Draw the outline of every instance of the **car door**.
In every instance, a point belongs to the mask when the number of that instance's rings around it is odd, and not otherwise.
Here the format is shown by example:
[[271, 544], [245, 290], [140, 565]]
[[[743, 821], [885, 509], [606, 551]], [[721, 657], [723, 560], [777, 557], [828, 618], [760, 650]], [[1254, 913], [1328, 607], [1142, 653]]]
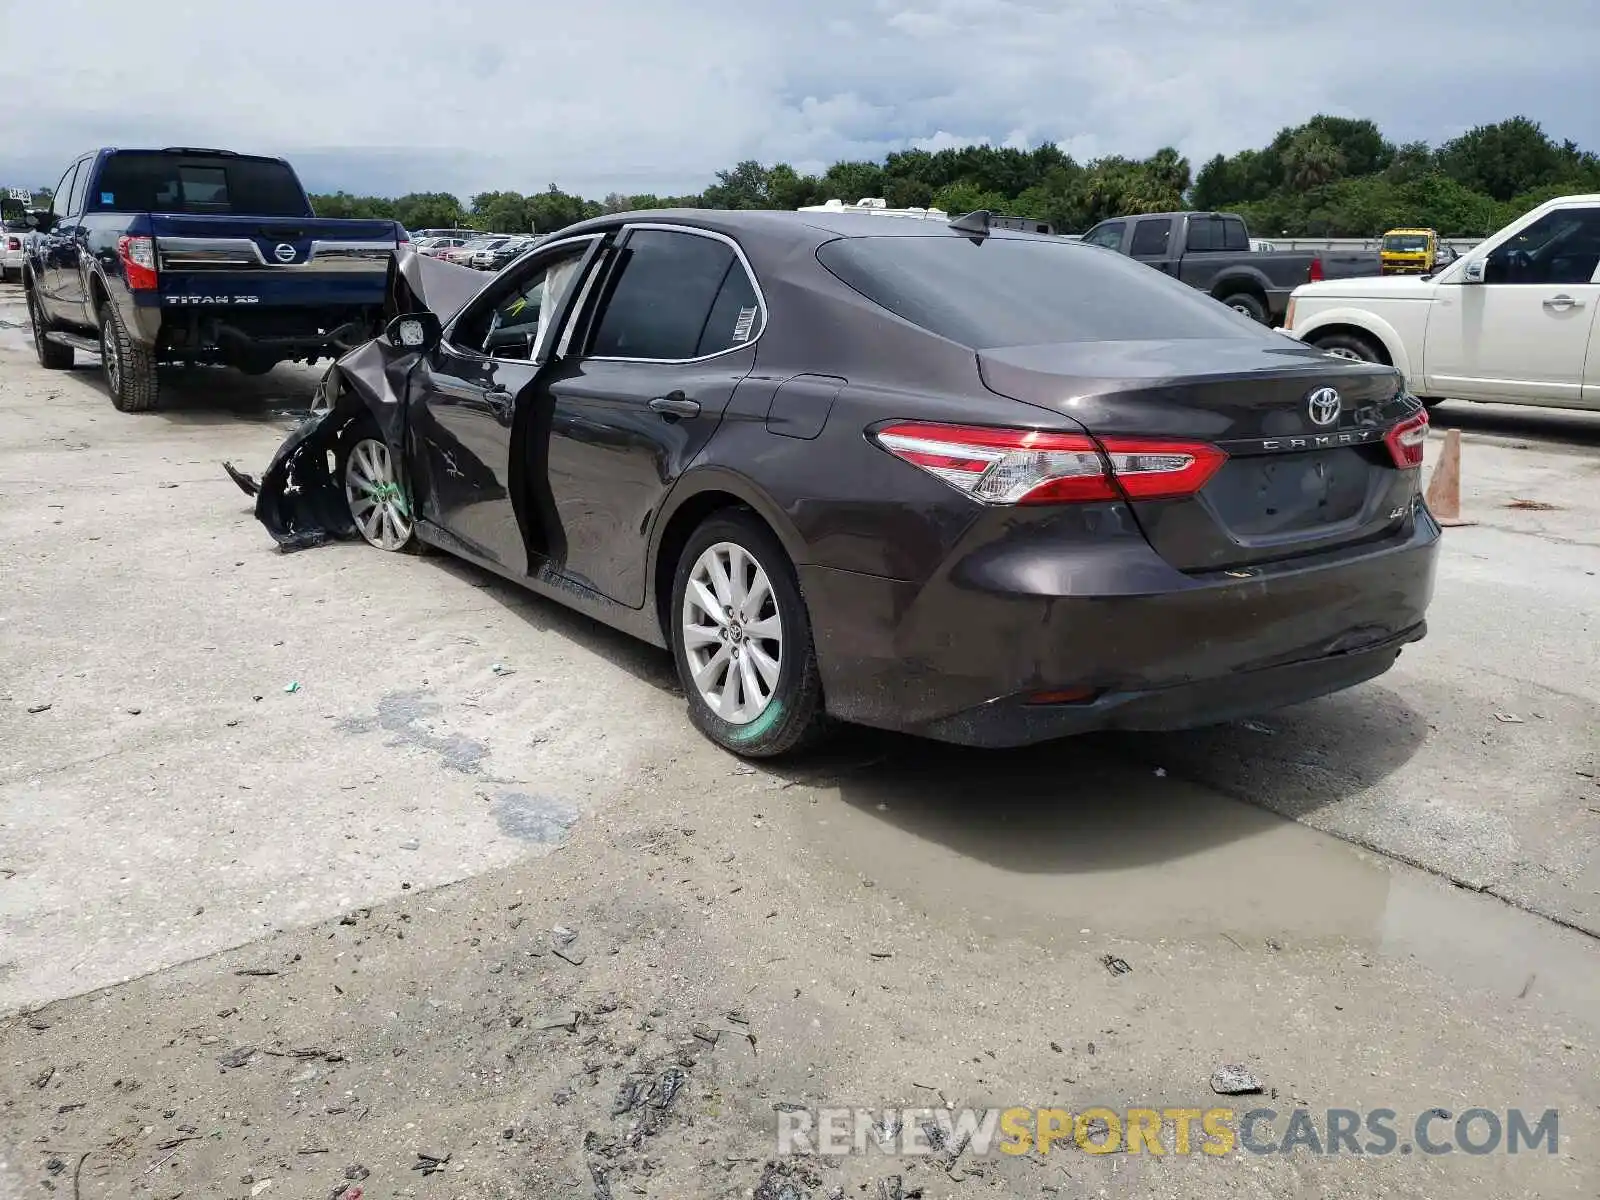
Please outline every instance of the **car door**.
[[58, 301], [61, 289], [62, 232], [66, 221], [71, 193], [81, 165], [75, 162], [67, 169], [53, 193], [49, 211], [53, 219], [49, 229], [39, 235], [36, 283], [41, 301], [48, 316], [53, 319], [58, 319], [65, 315]]
[[1140, 218], [1135, 224], [1129, 251], [1129, 256], [1165, 273], [1173, 273], [1176, 259], [1172, 253], [1171, 236], [1174, 223], [1172, 217], [1158, 217]]
[[600, 237], [596, 235], [556, 242], [486, 288], [446, 329], [440, 346], [419, 365], [410, 385], [411, 459], [418, 465], [421, 518], [446, 532], [473, 555], [514, 575], [527, 574], [531, 555], [544, 552], [538, 516], [527, 511], [527, 462], [512, 455], [520, 420], [527, 422], [528, 386], [538, 372], [541, 355], [574, 282], [591, 265]]
[[87, 188], [96, 163], [92, 157], [79, 161], [67, 203], [66, 212], [60, 231], [59, 272], [57, 302], [64, 319], [73, 323], [87, 325], [94, 324], [94, 316], [88, 312], [88, 287], [87, 270], [92, 262], [85, 219]]
[[[1596, 308], [1600, 301], [1600, 205], [1555, 208], [1491, 249], [1487, 255], [1475, 255], [1439, 284], [1428, 322], [1423, 365], [1429, 394], [1467, 399], [1520, 401], [1560, 406], [1583, 404], [1584, 380]], [[1466, 276], [1481, 264], [1482, 282], [1466, 282]]]
[[717, 427], [735, 387], [751, 371], [767, 311], [753, 272], [736, 243], [723, 235], [688, 227], [645, 223], [628, 226], [598, 293], [598, 302], [572, 350], [540, 382], [541, 399], [549, 399], [550, 424], [543, 466], [554, 516], [553, 563], [572, 579], [629, 608], [643, 606], [647, 580], [647, 545], [653, 521], [673, 484], [697, 457]]

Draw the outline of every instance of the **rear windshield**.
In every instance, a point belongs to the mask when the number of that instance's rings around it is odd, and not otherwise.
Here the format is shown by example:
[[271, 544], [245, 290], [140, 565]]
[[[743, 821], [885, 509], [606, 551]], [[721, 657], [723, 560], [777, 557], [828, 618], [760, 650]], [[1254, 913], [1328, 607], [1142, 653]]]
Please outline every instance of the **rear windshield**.
[[974, 349], [1081, 341], [1271, 337], [1265, 329], [1161, 272], [1119, 254], [1077, 242], [990, 237], [980, 243], [954, 236], [869, 236], [832, 241], [818, 250], [819, 261], [842, 281], [892, 313], [934, 333]]
[[152, 152], [125, 152], [107, 157], [96, 186], [87, 197], [89, 211], [102, 211], [258, 215], [272, 217], [310, 217], [310, 208], [292, 171], [286, 164], [270, 160]]

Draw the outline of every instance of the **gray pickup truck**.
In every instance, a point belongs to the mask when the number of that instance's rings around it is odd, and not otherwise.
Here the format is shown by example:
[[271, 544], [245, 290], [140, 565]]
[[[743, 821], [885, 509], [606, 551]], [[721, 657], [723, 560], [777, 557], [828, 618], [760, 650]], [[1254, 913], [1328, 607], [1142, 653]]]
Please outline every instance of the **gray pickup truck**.
[[1249, 232], [1242, 218], [1234, 214], [1210, 212], [1175, 212], [1117, 217], [1098, 223], [1081, 240], [1123, 253], [1171, 275], [1264, 324], [1281, 326], [1292, 290], [1301, 284], [1328, 278], [1342, 278], [1380, 274], [1378, 254], [1326, 251], [1251, 251]]

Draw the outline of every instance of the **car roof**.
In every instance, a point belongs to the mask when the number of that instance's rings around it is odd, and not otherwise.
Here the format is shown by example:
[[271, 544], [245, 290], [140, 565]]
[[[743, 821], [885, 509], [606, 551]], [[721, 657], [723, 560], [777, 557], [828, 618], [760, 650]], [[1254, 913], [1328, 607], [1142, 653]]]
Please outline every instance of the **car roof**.
[[[953, 229], [945, 222], [917, 217], [863, 213], [775, 210], [658, 209], [611, 214], [586, 220], [560, 230], [557, 235], [562, 238], [640, 223], [678, 224], [723, 234], [743, 243], [751, 239], [778, 242], [809, 242], [819, 245], [839, 238], [899, 236], [969, 238], [972, 234]], [[1069, 240], [1056, 235], [1038, 234], [997, 227], [989, 236], [1011, 240], [1029, 240], [1059, 243]]]

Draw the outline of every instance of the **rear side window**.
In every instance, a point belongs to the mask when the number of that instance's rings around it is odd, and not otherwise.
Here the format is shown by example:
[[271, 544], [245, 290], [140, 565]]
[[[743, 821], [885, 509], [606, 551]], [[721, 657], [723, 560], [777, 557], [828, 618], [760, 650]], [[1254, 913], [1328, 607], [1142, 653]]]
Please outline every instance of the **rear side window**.
[[1247, 324], [1207, 296], [1134, 260], [1067, 241], [991, 237], [978, 244], [956, 236], [876, 236], [834, 240], [817, 251], [822, 265], [848, 285], [892, 313], [931, 332], [973, 349], [1100, 340], [1272, 338], [1266, 328]]
[[305, 217], [311, 215], [309, 205], [288, 165], [270, 160], [148, 152], [127, 152], [108, 157], [88, 201], [90, 210], [108, 211], [256, 215], [274, 217]]
[[1225, 217], [1220, 221], [1222, 242], [1219, 248], [1228, 251], [1246, 251], [1250, 250], [1248, 233], [1243, 221], [1236, 217]]
[[1167, 218], [1141, 220], [1137, 223], [1130, 253], [1135, 257], [1164, 255], [1170, 242], [1171, 220]]
[[759, 313], [754, 291], [738, 257], [727, 243], [693, 233], [648, 229], [632, 231], [626, 243], [627, 256], [599, 320], [589, 353], [595, 357], [683, 360], [727, 350], [753, 337]]

